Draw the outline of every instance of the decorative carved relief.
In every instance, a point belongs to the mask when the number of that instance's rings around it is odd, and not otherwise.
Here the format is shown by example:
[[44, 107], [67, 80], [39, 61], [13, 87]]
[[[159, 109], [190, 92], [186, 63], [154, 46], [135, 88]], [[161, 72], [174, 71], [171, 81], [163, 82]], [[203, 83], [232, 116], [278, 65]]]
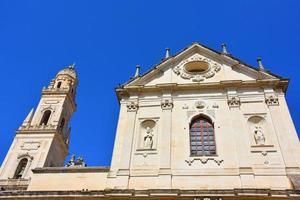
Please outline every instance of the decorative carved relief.
[[138, 103], [134, 101], [130, 101], [129, 103], [128, 101], [126, 107], [127, 105], [127, 111], [129, 112], [133, 112], [137, 111], [139, 107]]
[[161, 102], [161, 108], [164, 110], [168, 110], [173, 108], [173, 103], [172, 99], [163, 99]]
[[265, 102], [268, 106], [272, 106], [279, 105], [278, 96], [273, 94], [271, 95], [265, 96]]
[[40, 147], [40, 143], [39, 142], [35, 142], [31, 141], [29, 142], [25, 142], [21, 145], [21, 149], [24, 150], [30, 151], [32, 150], [36, 150]]
[[195, 107], [198, 109], [204, 109], [206, 107], [206, 103], [204, 101], [200, 100], [199, 100], [195, 102]]
[[[220, 71], [221, 67], [221, 65], [220, 64], [209, 59], [198, 54], [196, 54], [181, 62], [173, 69], [174, 73], [175, 73], [184, 79], [190, 79], [195, 82], [200, 82], [205, 80], [206, 79], [213, 77], [216, 73]], [[204, 63], [207, 65], [206, 68], [201, 71], [193, 72], [195, 71], [188, 71], [185, 66], [186, 64], [194, 62], [196, 62], [199, 61]]]
[[228, 97], [227, 104], [228, 102], [229, 107], [239, 107], [241, 104], [240, 98], [238, 96], [234, 96], [232, 97]]
[[259, 126], [255, 126], [254, 132], [254, 136], [256, 144], [259, 145], [264, 145], [265, 143], [265, 137], [262, 131], [262, 128]]
[[224, 163], [224, 160], [220, 159], [222, 160], [218, 160], [215, 158], [191, 158], [184, 161], [190, 166], [194, 163], [194, 161], [198, 160], [199, 161], [203, 164], [207, 164], [208, 161], [212, 161], [215, 162], [219, 167], [223, 161]]

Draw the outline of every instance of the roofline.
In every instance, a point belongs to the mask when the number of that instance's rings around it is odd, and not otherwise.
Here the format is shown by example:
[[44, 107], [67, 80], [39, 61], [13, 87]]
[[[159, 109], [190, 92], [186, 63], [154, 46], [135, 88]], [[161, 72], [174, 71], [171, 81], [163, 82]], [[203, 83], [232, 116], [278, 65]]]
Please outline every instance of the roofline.
[[[198, 45], [203, 47], [219, 55], [227, 57], [235, 61], [256, 71], [259, 72], [259, 69], [235, 57], [231, 54], [225, 54], [209, 47], [198, 42], [193, 42], [193, 43], [187, 46], [176, 53], [168, 58], [162, 59], [161, 62], [157, 63], [142, 75], [135, 77], [132, 78], [123, 84], [122, 85], [122, 86], [127, 85], [133, 81], [139, 78], [143, 77], [149, 73], [154, 70], [160, 65], [161, 65], [166, 62], [172, 60], [170, 59], [174, 58], [189, 48], [194, 45]], [[274, 74], [268, 70], [264, 72], [267, 73], [277, 78], [282, 79], [288, 79], [281, 76]]]

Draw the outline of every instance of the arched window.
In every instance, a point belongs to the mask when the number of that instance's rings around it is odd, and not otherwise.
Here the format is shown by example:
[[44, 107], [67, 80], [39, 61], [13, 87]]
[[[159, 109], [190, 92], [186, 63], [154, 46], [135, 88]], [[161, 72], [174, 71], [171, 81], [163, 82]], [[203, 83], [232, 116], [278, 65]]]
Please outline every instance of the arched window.
[[203, 156], [216, 155], [216, 146], [215, 141], [214, 128], [212, 122], [208, 119], [202, 116], [201, 116], [192, 120], [191, 124], [190, 125], [190, 150], [191, 156]]
[[46, 110], [44, 113], [40, 123], [40, 125], [47, 125], [48, 122], [51, 114], [51, 111], [50, 110]]
[[13, 178], [15, 179], [19, 179], [22, 178], [23, 175], [26, 168], [27, 162], [28, 164], [28, 160], [27, 158], [23, 158], [19, 163], [17, 168], [16, 170]]
[[62, 83], [60, 80], [57, 84], [57, 88], [60, 88]]
[[60, 123], [59, 130], [62, 131], [64, 127], [65, 123], [65, 118], [62, 118], [61, 122]]

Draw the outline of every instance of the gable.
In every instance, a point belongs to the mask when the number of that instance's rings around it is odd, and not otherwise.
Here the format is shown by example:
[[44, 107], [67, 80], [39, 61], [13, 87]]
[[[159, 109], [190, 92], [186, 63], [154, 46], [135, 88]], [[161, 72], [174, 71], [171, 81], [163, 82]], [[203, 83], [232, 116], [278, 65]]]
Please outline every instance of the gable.
[[173, 56], [164, 60], [142, 76], [135, 78], [124, 86], [147, 86], [170, 83], [182, 84], [195, 83], [208, 83], [224, 81], [234, 81], [239, 80], [243, 81], [256, 80], [262, 77], [266, 79], [278, 79], [278, 76], [265, 72], [260, 71], [234, 58], [229, 55], [220, 53], [206, 47], [197, 43], [194, 43], [187, 48]]

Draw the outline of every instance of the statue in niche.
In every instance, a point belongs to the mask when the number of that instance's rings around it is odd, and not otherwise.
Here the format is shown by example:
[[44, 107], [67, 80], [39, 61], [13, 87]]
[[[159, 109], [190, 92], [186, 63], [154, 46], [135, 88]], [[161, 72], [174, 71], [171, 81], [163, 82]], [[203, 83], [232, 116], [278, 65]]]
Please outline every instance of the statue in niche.
[[144, 138], [144, 148], [148, 149], [152, 149], [153, 145], [153, 130], [149, 127], [147, 127], [146, 130]]
[[265, 137], [260, 126], [255, 126], [254, 132], [254, 136], [256, 143], [256, 144], [260, 145], [264, 145], [265, 143]]

